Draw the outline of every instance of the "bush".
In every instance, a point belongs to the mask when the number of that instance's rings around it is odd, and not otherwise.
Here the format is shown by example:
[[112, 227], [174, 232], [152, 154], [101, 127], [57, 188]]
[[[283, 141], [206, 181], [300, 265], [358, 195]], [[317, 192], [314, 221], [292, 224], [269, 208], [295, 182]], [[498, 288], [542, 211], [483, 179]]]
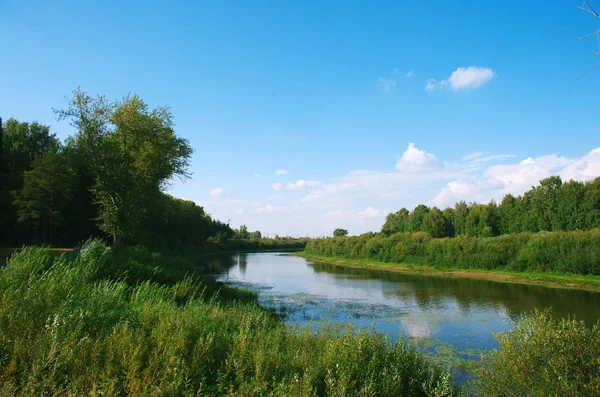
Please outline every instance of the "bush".
[[478, 392], [485, 396], [600, 396], [600, 323], [590, 329], [581, 321], [573, 319], [553, 320], [549, 312], [535, 312], [521, 319], [516, 325], [515, 329], [496, 336], [500, 344], [500, 349], [493, 351], [483, 358], [480, 368], [476, 372], [477, 379], [476, 388]]
[[0, 273], [0, 395], [244, 395], [419, 396], [448, 396], [458, 394], [445, 370], [433, 366], [402, 342], [393, 344], [385, 336], [346, 326], [342, 328], [331, 326], [316, 333], [310, 328], [292, 329], [253, 303], [240, 303], [238, 298], [251, 296], [232, 289], [236, 301], [221, 298], [223, 286], [208, 283], [188, 274], [189, 261], [153, 254], [141, 248], [123, 247], [113, 251], [97, 240], [84, 245], [78, 254], [58, 256], [43, 248], [27, 248], [13, 257]]
[[352, 259], [366, 259], [396, 263], [427, 264], [444, 268], [467, 268], [500, 269], [566, 272], [577, 274], [587, 274], [600, 275], [600, 229], [588, 231], [523, 233], [502, 235], [497, 237], [478, 237], [460, 236], [453, 238], [433, 238], [424, 232], [406, 233], [399, 233], [386, 237], [382, 234], [373, 236], [366, 234], [359, 237], [343, 237], [312, 240], [306, 247], [305, 252], [316, 255], [337, 256]]

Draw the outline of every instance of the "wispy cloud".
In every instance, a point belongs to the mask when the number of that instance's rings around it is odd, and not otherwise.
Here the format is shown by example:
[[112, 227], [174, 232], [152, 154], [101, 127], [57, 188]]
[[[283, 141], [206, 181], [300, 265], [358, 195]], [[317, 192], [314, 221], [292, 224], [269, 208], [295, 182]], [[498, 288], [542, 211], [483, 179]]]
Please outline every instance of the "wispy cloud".
[[437, 79], [433, 78], [428, 79], [425, 88], [425, 92], [432, 92], [436, 90], [443, 90], [447, 89], [455, 92], [461, 90], [477, 88], [493, 79], [496, 73], [490, 68], [471, 66], [468, 67], [458, 67], [447, 79], [439, 81]]
[[315, 181], [309, 180], [307, 181], [302, 179], [295, 182], [296, 183], [291, 183], [291, 182], [287, 184], [287, 189], [290, 190], [301, 190], [306, 188], [307, 187], [316, 187], [320, 185], [320, 181]]
[[272, 185], [272, 189], [276, 191], [281, 190], [282, 186], [282, 184], [280, 183], [273, 183]]
[[403, 76], [406, 78], [410, 78], [414, 76], [415, 74], [415, 73], [412, 68], [411, 70], [410, 70]]
[[368, 206], [365, 210], [358, 212], [358, 216], [368, 218], [373, 218], [379, 215], [379, 210], [377, 210], [371, 206]]
[[209, 193], [211, 196], [216, 197], [222, 196], [224, 194], [224, 190], [222, 188], [218, 187], [219, 188], [212, 189]]
[[288, 173], [288, 171], [284, 169], [279, 169], [274, 172], [278, 175], [287, 175]]
[[255, 212], [259, 214], [271, 213], [274, 212], [279, 211], [283, 209], [283, 207], [275, 206], [271, 204], [268, 204], [264, 207], [263, 207], [255, 209]]
[[381, 86], [385, 92], [389, 93], [396, 85], [397, 81], [395, 79], [389, 78], [379, 77], [378, 82]]
[[253, 176], [256, 177], [261, 177], [261, 174], [257, 173], [254, 173]]

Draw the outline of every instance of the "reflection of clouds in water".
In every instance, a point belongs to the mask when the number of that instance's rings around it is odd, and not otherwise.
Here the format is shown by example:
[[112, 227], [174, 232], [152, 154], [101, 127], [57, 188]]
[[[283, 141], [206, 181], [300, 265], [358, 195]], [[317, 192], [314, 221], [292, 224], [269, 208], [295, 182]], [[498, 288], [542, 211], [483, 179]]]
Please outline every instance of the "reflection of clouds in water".
[[418, 338], [429, 338], [436, 334], [439, 330], [439, 323], [441, 319], [437, 317], [424, 314], [422, 315], [416, 315], [403, 316], [400, 320], [403, 329], [408, 336]]

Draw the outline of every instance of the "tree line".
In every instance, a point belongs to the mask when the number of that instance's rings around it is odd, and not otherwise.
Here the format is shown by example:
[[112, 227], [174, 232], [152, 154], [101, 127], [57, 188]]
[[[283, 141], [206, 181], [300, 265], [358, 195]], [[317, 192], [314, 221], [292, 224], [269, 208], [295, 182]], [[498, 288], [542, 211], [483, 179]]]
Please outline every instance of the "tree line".
[[543, 179], [539, 184], [520, 196], [506, 195], [498, 205], [494, 200], [487, 204], [469, 203], [460, 200], [453, 208], [440, 209], [436, 207], [430, 208], [423, 204], [417, 205], [411, 212], [404, 208], [388, 215], [380, 233], [387, 236], [401, 232], [425, 232], [436, 238], [462, 236], [492, 237], [507, 234], [527, 232], [589, 230], [600, 227], [600, 177], [588, 182], [569, 181], [564, 183], [559, 175]]
[[113, 102], [102, 96], [93, 96], [79, 89], [70, 96], [66, 109], [53, 110], [58, 120], [67, 120], [76, 132], [62, 143], [51, 131], [50, 127], [36, 122], [24, 122], [12, 118], [0, 123], [0, 243], [12, 245], [32, 244], [74, 245], [91, 237], [103, 237], [115, 243], [140, 244], [159, 250], [170, 249], [181, 250], [206, 244], [221, 245], [232, 239], [261, 239], [260, 231], [249, 232], [245, 225], [235, 230], [225, 223], [212, 218], [204, 209], [193, 202], [172, 197], [164, 192], [174, 178], [189, 178], [188, 168], [192, 151], [189, 142], [176, 134], [172, 115], [167, 107], [151, 108], [135, 94]]

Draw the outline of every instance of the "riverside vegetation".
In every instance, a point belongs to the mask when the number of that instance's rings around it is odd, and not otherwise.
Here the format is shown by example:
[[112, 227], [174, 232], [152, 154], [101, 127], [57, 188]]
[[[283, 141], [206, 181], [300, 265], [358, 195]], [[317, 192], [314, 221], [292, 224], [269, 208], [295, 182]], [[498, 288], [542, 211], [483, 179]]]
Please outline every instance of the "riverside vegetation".
[[[442, 396], [459, 395], [447, 370], [432, 363], [400, 341], [393, 344], [383, 335], [351, 327], [289, 328], [273, 314], [258, 306], [254, 294], [215, 283], [214, 279], [193, 272], [190, 261], [176, 257], [173, 253], [189, 256], [219, 250], [301, 249], [307, 243], [306, 252], [350, 258], [468, 268], [531, 270], [599, 274], [599, 247], [600, 195], [600, 178], [584, 184], [552, 177], [521, 197], [507, 196], [499, 206], [460, 203], [453, 209], [440, 210], [423, 206], [389, 215], [380, 234], [314, 240], [285, 238], [263, 239], [259, 231], [251, 232], [243, 225], [237, 230], [213, 218], [193, 202], [171, 197], [163, 192], [173, 177], [186, 178], [191, 152], [188, 142], [176, 135], [169, 108], [150, 109], [138, 96], [129, 96], [114, 102], [76, 89], [66, 109], [56, 111], [58, 118], [71, 121], [76, 134], [61, 143], [46, 125], [9, 120], [0, 124], [0, 243], [6, 246], [45, 243], [79, 247], [60, 256], [51, 249], [28, 247], [16, 253], [0, 271], [0, 395], [223, 395]], [[500, 349], [489, 353], [474, 372], [474, 391], [483, 395], [598, 395], [599, 387], [600, 327], [588, 328], [574, 320], [555, 320], [547, 313], [534, 313], [519, 322], [514, 330], [499, 336]]]
[[[77, 252], [58, 256], [45, 248], [26, 248], [12, 257], [0, 273], [0, 392], [4, 396], [23, 395], [292, 395], [369, 396], [447, 396], [458, 395], [447, 372], [432, 365], [402, 342], [393, 344], [382, 335], [349, 327], [326, 327], [315, 333], [309, 328], [290, 328], [254, 303], [252, 294], [220, 286], [187, 273], [190, 264], [182, 259], [169, 259], [138, 248], [107, 248], [102, 241], [90, 241]], [[217, 295], [215, 288], [223, 289]]]

